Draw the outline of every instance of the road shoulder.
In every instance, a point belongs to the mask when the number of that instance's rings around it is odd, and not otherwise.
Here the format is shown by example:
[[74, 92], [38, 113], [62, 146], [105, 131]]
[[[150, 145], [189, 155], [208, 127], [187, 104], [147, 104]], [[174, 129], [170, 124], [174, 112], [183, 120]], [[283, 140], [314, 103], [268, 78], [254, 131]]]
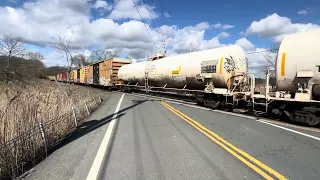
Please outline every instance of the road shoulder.
[[114, 112], [120, 97], [121, 97], [122, 93], [108, 93], [103, 97], [104, 101], [102, 105], [92, 114], [88, 117], [82, 125], [73, 133], [68, 136], [60, 146], [60, 147], [51, 154], [44, 160], [37, 165], [29, 171], [30, 175], [23, 179], [32, 180], [39, 180], [48, 179], [52, 180], [71, 179], [84, 179], [87, 175], [89, 171], [94, 158], [100, 145], [102, 139], [108, 126], [108, 122], [112, 119]]

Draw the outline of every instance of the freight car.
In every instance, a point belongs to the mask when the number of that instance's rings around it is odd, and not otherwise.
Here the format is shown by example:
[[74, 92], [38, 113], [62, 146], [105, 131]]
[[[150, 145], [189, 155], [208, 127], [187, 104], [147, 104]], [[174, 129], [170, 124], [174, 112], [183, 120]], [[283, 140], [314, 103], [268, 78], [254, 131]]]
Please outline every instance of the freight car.
[[110, 59], [103, 60], [89, 65], [81, 68], [74, 69], [70, 72], [69, 73], [67, 72], [59, 73], [56, 78], [57, 81], [66, 82], [72, 82], [78, 84], [94, 85], [99, 86], [106, 86], [111, 88], [116, 87], [115, 85], [120, 83], [119, 79], [118, 78], [118, 71], [123, 65], [130, 64], [131, 60], [130, 59], [116, 58], [108, 58]]
[[147, 61], [123, 66], [119, 70], [118, 76], [122, 81], [122, 87], [127, 91], [162, 91], [169, 92], [174, 91], [178, 93], [190, 94], [196, 98], [198, 103], [213, 108], [221, 108], [231, 110], [235, 108], [239, 108], [259, 114], [275, 115], [282, 117], [288, 117], [291, 121], [314, 125], [319, 124], [320, 120], [320, 64], [319, 60], [320, 54], [320, 50], [317, 45], [320, 40], [320, 30], [287, 35], [281, 43], [275, 66], [276, 74], [277, 90], [274, 94], [269, 92], [269, 82], [270, 74], [266, 74], [266, 89], [264, 94], [255, 94], [255, 78], [252, 74], [249, 82], [247, 70], [247, 64], [244, 51], [241, 47], [235, 45], [169, 57], [165, 57], [159, 54], [151, 58]]
[[213, 108], [217, 108], [218, 106], [228, 108], [230, 111], [235, 105], [239, 106], [244, 105], [248, 98], [250, 98], [250, 89], [247, 80], [247, 63], [244, 50], [239, 45], [232, 45], [219, 48], [195, 52], [169, 57], [165, 57], [158, 55], [150, 59], [149, 61], [132, 64], [121, 67], [118, 74], [120, 79], [125, 83], [129, 84], [130, 83], [135, 85], [128, 86], [134, 90], [144, 87], [148, 87], [151, 90], [163, 90], [182, 91], [190, 93], [197, 97], [198, 104], [204, 104]]
[[106, 86], [111, 88], [116, 87], [115, 85], [120, 83], [119, 79], [118, 78], [118, 71], [123, 65], [130, 64], [131, 60], [130, 59], [118, 58], [111, 58], [109, 59], [93, 63], [86, 67], [87, 71], [87, 79], [86, 84], [90, 84], [102, 86]]
[[275, 66], [276, 74], [276, 84], [277, 90], [274, 94], [269, 93], [268, 83], [269, 75], [267, 75], [266, 94], [262, 96], [255, 95], [253, 99], [255, 105], [253, 108], [259, 109], [273, 115], [286, 115], [292, 121], [315, 125], [320, 122], [320, 49], [318, 45], [320, 41], [320, 29], [306, 32], [292, 34], [285, 37], [282, 41], [278, 52]]

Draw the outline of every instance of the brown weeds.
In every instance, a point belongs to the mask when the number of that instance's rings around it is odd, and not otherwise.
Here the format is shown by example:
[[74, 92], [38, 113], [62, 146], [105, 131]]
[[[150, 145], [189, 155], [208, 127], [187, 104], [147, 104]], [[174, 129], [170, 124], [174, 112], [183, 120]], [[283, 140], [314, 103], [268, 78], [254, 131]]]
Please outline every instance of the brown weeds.
[[75, 85], [60, 83], [59, 87], [55, 82], [43, 81], [27, 85], [15, 84], [0, 85], [0, 179], [6, 177], [16, 177], [25, 171], [25, 168], [29, 168], [35, 165], [38, 160], [46, 156], [47, 148], [54, 145], [55, 142], [63, 137], [75, 128], [75, 121], [72, 109], [74, 107], [78, 125], [87, 114], [86, 104], [91, 113], [100, 103], [99, 96], [100, 90], [93, 89]]

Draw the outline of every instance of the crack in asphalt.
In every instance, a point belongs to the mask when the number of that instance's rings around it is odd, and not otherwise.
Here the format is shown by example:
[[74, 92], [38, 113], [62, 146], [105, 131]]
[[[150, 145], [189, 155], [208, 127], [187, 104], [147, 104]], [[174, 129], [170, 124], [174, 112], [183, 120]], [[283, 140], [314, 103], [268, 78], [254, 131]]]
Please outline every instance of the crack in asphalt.
[[267, 156], [265, 155], [269, 156], [267, 155], [272, 156], [274, 156], [279, 153], [281, 152], [285, 152], [291, 149], [295, 146], [297, 145], [295, 143], [294, 145], [290, 145], [286, 148], [279, 149], [275, 149], [269, 150], [257, 155], [255, 155], [256, 159], [258, 157]]
[[307, 139], [302, 141], [300, 139], [299, 140], [295, 134], [288, 134], [289, 136], [293, 138], [293, 140], [298, 141], [300, 143], [302, 143], [306, 145], [309, 145], [317, 149], [318, 150], [320, 150], [320, 147], [316, 146], [317, 145], [311, 142]]
[[313, 173], [319, 176], [320, 174], [316, 171], [314, 169], [310, 169]]

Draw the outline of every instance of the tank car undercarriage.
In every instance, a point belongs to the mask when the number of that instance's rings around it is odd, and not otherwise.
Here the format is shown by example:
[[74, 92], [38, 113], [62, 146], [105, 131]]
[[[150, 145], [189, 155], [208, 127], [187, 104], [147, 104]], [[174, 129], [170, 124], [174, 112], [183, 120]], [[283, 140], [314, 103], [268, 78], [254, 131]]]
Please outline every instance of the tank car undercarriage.
[[164, 88], [151, 88], [147, 90], [143, 86], [131, 85], [122, 86], [122, 90], [129, 93], [133, 92], [142, 93], [150, 93], [154, 95], [159, 93], [168, 97], [180, 99], [196, 101], [198, 105], [213, 109], [225, 110], [225, 111], [241, 113], [246, 113], [257, 116], [266, 116], [269, 118], [274, 118], [279, 119], [282, 121], [288, 121], [292, 123], [298, 123], [307, 125], [314, 126], [320, 123], [320, 103], [316, 102], [312, 103], [308, 102], [302, 102], [286, 100], [280, 100], [274, 99], [268, 100], [263, 97], [252, 97], [250, 93], [246, 92], [222, 93], [210, 93], [203, 91], [189, 91], [186, 89]]
[[292, 122], [301, 123], [313, 126], [319, 124], [320, 122], [320, 108], [319, 103], [317, 103], [295, 102], [274, 100], [269, 104], [268, 109], [268, 114], [269, 114], [273, 116], [284, 117], [288, 118], [288, 120]]

